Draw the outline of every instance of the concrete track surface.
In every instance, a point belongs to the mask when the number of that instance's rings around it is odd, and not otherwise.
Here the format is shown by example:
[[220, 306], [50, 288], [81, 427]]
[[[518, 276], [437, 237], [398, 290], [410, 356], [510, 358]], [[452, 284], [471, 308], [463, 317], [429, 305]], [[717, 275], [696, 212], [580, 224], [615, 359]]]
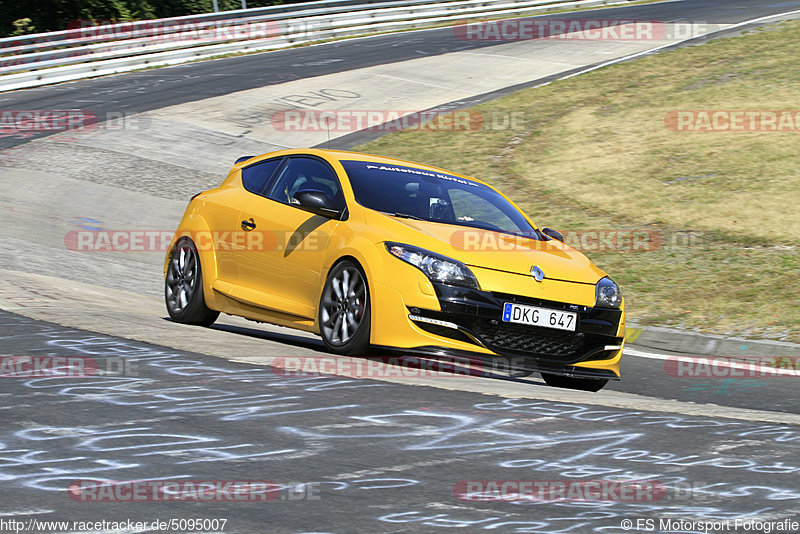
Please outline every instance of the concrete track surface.
[[[287, 376], [280, 363], [286, 357], [323, 356], [321, 341], [311, 335], [226, 317], [210, 329], [177, 325], [164, 318], [161, 269], [164, 252], [79, 252], [68, 237], [81, 230], [173, 231], [191, 194], [218, 184], [235, 158], [285, 147], [327, 144], [328, 131], [287, 131], [269, 119], [277, 111], [419, 111], [432, 108], [453, 109], [570, 72], [678, 43], [691, 31], [728, 28], [745, 21], [800, 9], [800, 2], [674, 1], [553, 17], [663, 20], [669, 30], [657, 40], [544, 40], [497, 43], [460, 40], [447, 28], [395, 34], [147, 71], [0, 95], [2, 110], [83, 110], [101, 118], [126, 117], [86, 131], [8, 135], [0, 139], [0, 228], [0, 338], [0, 356], [75, 356], [93, 361], [99, 372], [84, 377], [6, 378], [0, 382], [0, 481], [0, 532], [10, 525], [1, 521], [227, 518], [225, 528], [172, 529], [189, 532], [527, 532], [544, 533], [699, 532], [699, 525], [659, 524], [659, 520], [722, 521], [711, 532], [734, 532], [734, 521], [797, 519], [800, 414], [794, 376], [681, 378], [668, 373], [669, 351], [630, 350], [623, 365], [624, 380], [594, 394], [547, 388], [540, 380], [466, 376]], [[263, 480], [277, 483], [271, 502], [143, 503], [85, 503], [66, 491], [72, 481], [81, 480]], [[636, 479], [653, 485], [658, 499], [550, 502], [539, 500], [479, 501], [463, 499], [464, 481], [508, 480], [571, 481]], [[340, 129], [331, 133], [331, 146], [346, 146], [365, 134]], [[86, 525], [44, 526], [38, 531], [97, 532]], [[98, 529], [105, 532], [158, 532], [150, 526], [130, 530]]]

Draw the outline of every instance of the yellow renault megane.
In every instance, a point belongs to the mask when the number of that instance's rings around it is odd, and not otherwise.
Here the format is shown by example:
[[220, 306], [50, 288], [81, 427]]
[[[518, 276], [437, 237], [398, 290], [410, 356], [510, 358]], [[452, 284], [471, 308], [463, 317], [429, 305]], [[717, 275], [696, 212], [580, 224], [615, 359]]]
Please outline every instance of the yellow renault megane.
[[371, 346], [431, 355], [459, 355], [524, 362], [523, 369], [540, 372], [549, 385], [597, 391], [610, 379], [618, 379], [624, 332], [624, 302], [617, 284], [579, 252], [564, 244], [558, 231], [540, 229], [506, 197], [482, 181], [429, 166], [399, 160], [344, 151], [296, 149], [240, 158], [219, 187], [196, 195], [189, 204], [169, 248], [164, 267], [166, 306], [173, 321], [210, 326], [221, 312], [320, 334], [328, 350], [341, 354], [365, 354]]

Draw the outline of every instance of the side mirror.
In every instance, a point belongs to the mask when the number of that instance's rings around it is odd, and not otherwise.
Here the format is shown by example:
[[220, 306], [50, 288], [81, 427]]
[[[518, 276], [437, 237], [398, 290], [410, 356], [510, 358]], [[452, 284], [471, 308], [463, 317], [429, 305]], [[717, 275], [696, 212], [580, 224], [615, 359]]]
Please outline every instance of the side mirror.
[[550, 228], [542, 228], [541, 232], [551, 238], [562, 242], [564, 241], [563, 235], [559, 232]]
[[329, 218], [337, 218], [341, 216], [341, 212], [334, 208], [332, 199], [326, 193], [316, 190], [303, 190], [296, 192], [293, 196], [293, 204], [306, 211]]

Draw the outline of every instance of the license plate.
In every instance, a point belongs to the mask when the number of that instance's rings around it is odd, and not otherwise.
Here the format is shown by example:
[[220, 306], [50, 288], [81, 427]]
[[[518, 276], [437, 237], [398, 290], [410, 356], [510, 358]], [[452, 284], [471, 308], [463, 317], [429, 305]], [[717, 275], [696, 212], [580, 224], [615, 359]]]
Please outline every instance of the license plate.
[[565, 330], [570, 331], [575, 331], [577, 323], [577, 315], [576, 313], [513, 303], [505, 303], [504, 307], [502, 321], [507, 322], [525, 324], [535, 326]]

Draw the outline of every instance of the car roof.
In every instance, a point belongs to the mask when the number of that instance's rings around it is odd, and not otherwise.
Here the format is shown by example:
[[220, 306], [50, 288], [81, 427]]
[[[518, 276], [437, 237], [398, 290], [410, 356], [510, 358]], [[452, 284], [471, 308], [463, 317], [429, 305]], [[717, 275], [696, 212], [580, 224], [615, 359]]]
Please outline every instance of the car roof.
[[310, 148], [295, 148], [291, 149], [285, 149], [256, 156], [242, 156], [234, 163], [234, 169], [245, 167], [253, 163], [256, 159], [260, 161], [266, 159], [277, 157], [297, 155], [309, 155], [341, 161], [359, 161], [411, 167], [440, 173], [462, 178], [490, 187], [485, 181], [437, 167], [400, 159], [350, 151], [341, 150]]

